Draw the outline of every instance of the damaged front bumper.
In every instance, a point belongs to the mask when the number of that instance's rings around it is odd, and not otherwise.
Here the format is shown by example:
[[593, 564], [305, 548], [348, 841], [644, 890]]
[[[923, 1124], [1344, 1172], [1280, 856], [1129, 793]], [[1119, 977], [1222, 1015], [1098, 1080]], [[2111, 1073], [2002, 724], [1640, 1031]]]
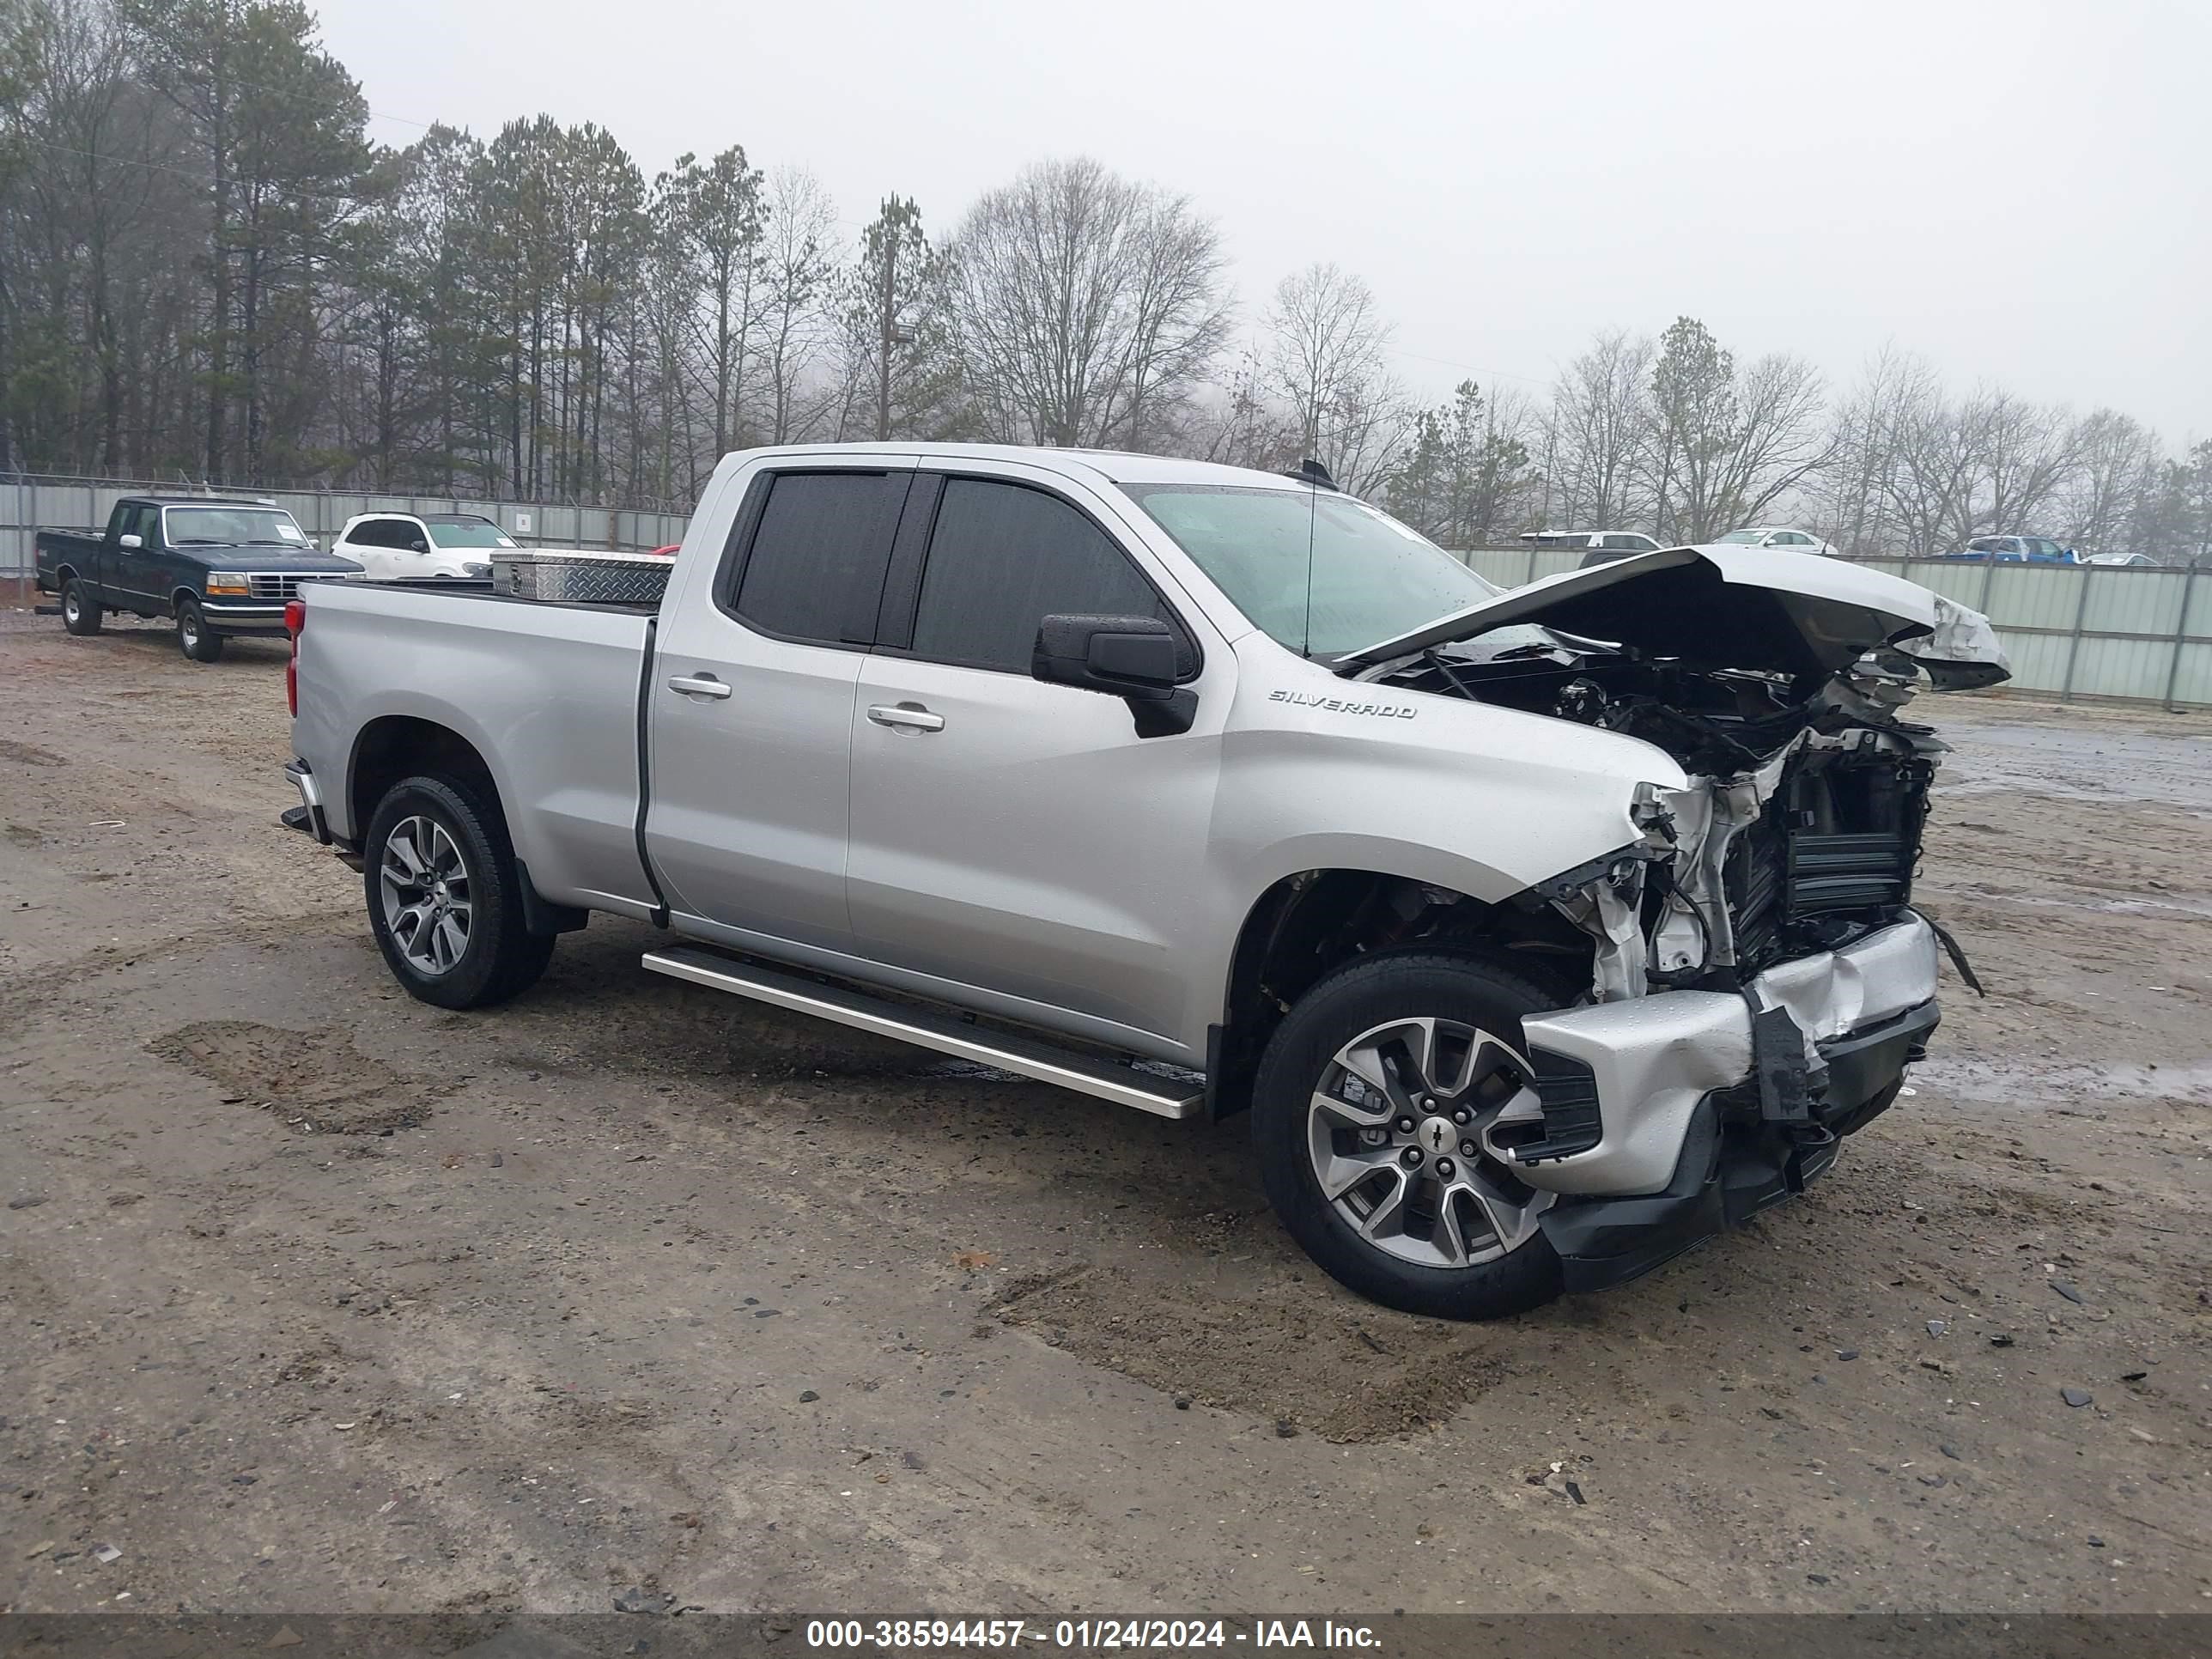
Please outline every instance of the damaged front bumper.
[[1591, 1288], [1634, 1276], [1794, 1191], [1829, 1164], [1838, 1136], [1852, 1132], [1887, 1105], [1936, 1020], [1937, 933], [1925, 921], [1914, 915], [1843, 947], [1779, 963], [1753, 979], [1743, 994], [1679, 989], [1529, 1018], [1522, 1025], [1546, 1116], [1543, 1136], [1512, 1153], [1517, 1176], [1530, 1186], [1562, 1195], [1543, 1217], [1542, 1228], [1565, 1262], [1569, 1289]]

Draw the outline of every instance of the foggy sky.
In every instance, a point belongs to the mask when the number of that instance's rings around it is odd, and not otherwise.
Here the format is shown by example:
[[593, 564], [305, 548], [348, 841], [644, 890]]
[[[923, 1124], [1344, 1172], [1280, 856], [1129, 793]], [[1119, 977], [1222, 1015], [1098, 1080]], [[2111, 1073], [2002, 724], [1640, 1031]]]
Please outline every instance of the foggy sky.
[[739, 142], [755, 166], [805, 165], [832, 191], [850, 233], [893, 191], [919, 198], [932, 236], [941, 239], [975, 194], [1041, 156], [1090, 154], [1116, 170], [1187, 191], [1221, 224], [1248, 322], [1287, 270], [1328, 258], [1366, 277], [1397, 326], [1395, 367], [1412, 388], [1438, 399], [1465, 374], [1538, 392], [1599, 326], [1657, 332], [1680, 313], [1699, 316], [1740, 357], [1790, 349], [1845, 384], [1885, 341], [1928, 356], [1958, 389], [1985, 379], [2039, 399], [2121, 408], [2180, 442], [2212, 434], [2212, 4], [2198, 0], [1790, 4], [1788, 0], [1225, 5], [1202, 0], [1119, 0], [1107, 6], [959, 0], [905, 6], [838, 0], [771, 5], [683, 0], [318, 0], [327, 45], [363, 82], [379, 140], [403, 145], [437, 118], [492, 137], [505, 119], [538, 113], [609, 127], [650, 178], [687, 149], [703, 156]]

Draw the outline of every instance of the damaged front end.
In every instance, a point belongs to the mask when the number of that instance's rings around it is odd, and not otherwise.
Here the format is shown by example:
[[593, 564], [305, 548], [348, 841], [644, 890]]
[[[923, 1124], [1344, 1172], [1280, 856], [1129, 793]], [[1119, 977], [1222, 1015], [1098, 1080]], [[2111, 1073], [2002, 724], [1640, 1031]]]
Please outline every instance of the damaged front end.
[[1937, 949], [1957, 947], [1912, 906], [1912, 881], [1941, 743], [1931, 728], [1901, 718], [1923, 677], [1939, 687], [1995, 684], [2008, 672], [1985, 620], [1911, 584], [1822, 561], [1686, 548], [1601, 568], [1508, 594], [1436, 636], [1358, 653], [1358, 678], [1510, 708], [1612, 731], [1663, 749], [1687, 775], [1684, 787], [1639, 786], [1627, 811], [1638, 839], [1528, 890], [1519, 906], [1561, 916], [1589, 942], [1589, 994], [1583, 1004], [1523, 1021], [1534, 1086], [1546, 1110], [1506, 1152], [1522, 1181], [1561, 1194], [1543, 1221], [1573, 1287], [1618, 1282], [1797, 1190], [1832, 1161], [1838, 1141], [1889, 1106], [1936, 1022]]

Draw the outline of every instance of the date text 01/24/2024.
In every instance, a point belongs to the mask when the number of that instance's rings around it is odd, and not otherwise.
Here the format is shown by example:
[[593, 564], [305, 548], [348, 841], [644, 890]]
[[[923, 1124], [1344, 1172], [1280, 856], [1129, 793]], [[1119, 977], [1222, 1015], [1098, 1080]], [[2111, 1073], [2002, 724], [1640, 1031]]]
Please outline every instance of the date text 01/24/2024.
[[1261, 1620], [1245, 1626], [1221, 1620], [1111, 1619], [1060, 1620], [1049, 1625], [1022, 1620], [811, 1620], [805, 1629], [807, 1646], [817, 1649], [917, 1650], [983, 1647], [1006, 1649], [1030, 1644], [1071, 1650], [1221, 1649], [1237, 1645], [1255, 1648], [1320, 1648], [1366, 1650], [1380, 1645], [1370, 1626], [1327, 1620]]

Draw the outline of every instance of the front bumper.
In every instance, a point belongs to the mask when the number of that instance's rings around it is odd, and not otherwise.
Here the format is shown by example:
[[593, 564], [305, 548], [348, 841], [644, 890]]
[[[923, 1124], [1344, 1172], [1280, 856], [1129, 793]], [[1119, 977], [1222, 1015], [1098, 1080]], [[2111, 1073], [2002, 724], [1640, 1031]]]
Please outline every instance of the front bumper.
[[284, 605], [282, 602], [231, 603], [204, 597], [200, 600], [202, 617], [211, 632], [227, 635], [283, 634]]
[[[1564, 1261], [1569, 1289], [1589, 1289], [1632, 1277], [1796, 1191], [1832, 1162], [1838, 1137], [1854, 1132], [1889, 1104], [1936, 1023], [1937, 939], [1928, 924], [1913, 916], [1842, 949], [1780, 964], [1751, 981], [1751, 995], [1678, 990], [1527, 1019], [1523, 1028], [1547, 1109], [1546, 1137], [1516, 1153], [1516, 1174], [1531, 1186], [1560, 1194], [1541, 1225]], [[1771, 1062], [1771, 1052], [1754, 1056], [1752, 999], [1771, 1023], [1782, 1010], [1802, 1043], [1802, 1114], [1779, 1121], [1758, 1073]]]
[[[1750, 1003], [1732, 992], [1671, 991], [1542, 1015], [1523, 1021], [1523, 1030], [1543, 1094], [1553, 1094], [1553, 1077], [1580, 1077], [1583, 1094], [1595, 1093], [1595, 1119], [1573, 1137], [1553, 1136], [1526, 1151], [1540, 1156], [1516, 1171], [1532, 1186], [1567, 1194], [1644, 1195], [1665, 1189], [1680, 1162], [1694, 1107], [1707, 1094], [1742, 1087], [1753, 1080], [1753, 1049]], [[1822, 1047], [1864, 1033], [1935, 1000], [1939, 947], [1932, 927], [1915, 915], [1844, 947], [1778, 964], [1750, 982], [1762, 1010], [1784, 1010], [1803, 1038], [1808, 1073], [1823, 1068]], [[1829, 1084], [1856, 1088], [1861, 1061]]]

